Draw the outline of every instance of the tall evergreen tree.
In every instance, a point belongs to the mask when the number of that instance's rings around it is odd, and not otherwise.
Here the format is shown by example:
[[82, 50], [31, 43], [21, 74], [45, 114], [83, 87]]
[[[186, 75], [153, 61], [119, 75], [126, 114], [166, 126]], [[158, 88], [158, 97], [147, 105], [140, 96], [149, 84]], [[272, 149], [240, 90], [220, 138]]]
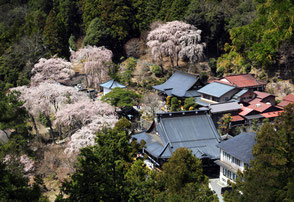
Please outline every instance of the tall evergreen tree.
[[60, 19], [56, 16], [55, 10], [51, 10], [46, 20], [46, 24], [44, 28], [43, 36], [43, 40], [45, 45], [49, 50], [52, 56], [56, 54], [60, 57], [69, 57], [69, 52], [68, 39], [66, 35], [66, 31], [63, 24]]

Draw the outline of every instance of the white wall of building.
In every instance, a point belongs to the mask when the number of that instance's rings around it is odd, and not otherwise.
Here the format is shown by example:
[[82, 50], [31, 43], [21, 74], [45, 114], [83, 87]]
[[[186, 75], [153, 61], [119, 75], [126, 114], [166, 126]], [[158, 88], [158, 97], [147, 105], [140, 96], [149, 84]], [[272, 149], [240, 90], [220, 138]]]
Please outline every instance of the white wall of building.
[[[227, 153], [226, 153], [221, 149], [220, 161], [229, 165], [234, 168], [235, 171], [239, 170], [242, 172], [243, 172], [245, 168], [245, 164], [244, 162], [240, 160], [235, 158]], [[232, 171], [222, 167], [221, 165], [220, 167], [220, 181], [226, 185], [229, 185], [227, 184], [228, 180], [234, 182], [237, 176], [235, 172]], [[225, 171], [226, 173], [223, 172]], [[237, 161], [239, 160], [239, 162]], [[237, 164], [239, 163], [239, 165]]]

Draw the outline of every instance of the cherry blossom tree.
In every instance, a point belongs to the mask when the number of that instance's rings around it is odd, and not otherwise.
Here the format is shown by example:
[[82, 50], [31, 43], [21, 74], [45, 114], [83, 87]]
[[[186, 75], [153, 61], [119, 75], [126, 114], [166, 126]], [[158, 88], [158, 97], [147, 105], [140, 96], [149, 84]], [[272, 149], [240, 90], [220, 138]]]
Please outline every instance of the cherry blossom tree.
[[[43, 82], [37, 86], [33, 86], [29, 87], [25, 86], [18, 87], [11, 89], [11, 91], [15, 90], [16, 91], [20, 91], [21, 93], [20, 99], [25, 102], [24, 106], [34, 119], [40, 115], [40, 113], [44, 115], [49, 125], [49, 130], [51, 138], [53, 138], [53, 130], [51, 120], [50, 118], [52, 114], [54, 115], [59, 109], [70, 103], [74, 103], [80, 100], [80, 99], [84, 99], [88, 98], [85, 93], [76, 91], [73, 87], [68, 87], [54, 83]], [[36, 131], [37, 131], [36, 125], [37, 124], [33, 123]]]
[[85, 73], [87, 77], [87, 82], [90, 87], [98, 88], [98, 84], [107, 81], [109, 78], [108, 73], [112, 63], [112, 55], [113, 57], [112, 51], [109, 50], [104, 47], [86, 46], [85, 48], [81, 49], [80, 49], [76, 52], [72, 52], [71, 58], [71, 62], [75, 64], [78, 63], [82, 63], [84, 68]]
[[[163, 57], [169, 57], [173, 68], [175, 65], [178, 66], [179, 54], [183, 57], [188, 57], [190, 61], [194, 61], [198, 58], [203, 54], [203, 49], [205, 45], [204, 43], [200, 43], [201, 37], [200, 38], [201, 31], [192, 25], [183, 22], [177, 21], [171, 21], [173, 22], [168, 22], [164, 24], [160, 25], [149, 33], [147, 39], [148, 40], [147, 45], [151, 50], [152, 58], [160, 61], [160, 65], [162, 65]], [[197, 53], [197, 56], [192, 55]], [[201, 50], [200, 46], [202, 48], [202, 52]]]
[[[179, 57], [183, 59], [184, 58], [188, 58], [190, 63], [191, 64], [194, 64], [202, 59], [204, 56], [203, 52], [206, 45], [205, 43], [201, 43], [201, 35], [200, 35], [202, 31], [201, 30], [197, 30], [194, 26], [195, 29], [190, 30], [186, 31], [187, 32], [178, 39], [182, 47], [179, 53]], [[190, 66], [191, 69], [191, 65], [190, 64]]]
[[114, 127], [115, 124], [118, 120], [116, 116], [112, 115], [108, 116], [96, 116], [93, 121], [89, 124], [85, 126], [84, 126], [71, 136], [71, 138], [64, 152], [70, 156], [74, 153], [79, 152], [80, 149], [87, 146], [93, 146], [95, 143], [96, 133], [101, 129], [104, 127], [108, 128], [110, 127]]
[[[54, 139], [53, 132], [53, 128], [58, 129], [59, 130], [60, 138], [71, 135], [66, 152], [70, 155], [73, 153], [78, 152], [80, 148], [90, 145], [95, 143], [96, 132], [104, 127], [113, 127], [118, 120], [114, 109], [115, 108], [108, 104], [100, 101], [93, 101], [88, 97], [86, 93], [77, 91], [72, 87], [68, 87], [54, 83], [43, 82], [36, 86], [32, 86], [30, 87], [24, 86], [11, 89], [12, 90], [20, 91], [21, 93], [20, 99], [24, 101], [24, 106], [33, 117], [37, 117], [41, 114], [45, 115], [46, 119], [49, 124], [49, 132], [52, 139]], [[52, 118], [56, 119], [52, 122]]]
[[35, 64], [33, 70], [32, 68], [32, 73], [33, 75], [31, 79], [31, 84], [33, 85], [37, 85], [43, 82], [47, 81], [47, 82], [51, 81], [55, 81], [61, 83], [65, 82], [69, 80], [73, 77], [75, 73], [72, 68], [72, 64], [64, 59], [54, 57], [49, 59], [41, 58], [38, 63]]
[[[83, 99], [75, 103], [66, 105], [66, 107], [60, 110], [56, 113], [55, 118], [54, 124], [62, 128], [63, 130], [63, 134], [67, 133], [69, 135], [74, 132], [80, 129], [84, 126], [98, 119], [100, 120], [101, 118], [101, 123], [106, 122], [108, 118], [115, 118], [116, 114], [114, 108], [110, 105], [106, 103], [99, 101], [93, 101], [89, 99]], [[105, 118], [105, 120], [102, 119]]]

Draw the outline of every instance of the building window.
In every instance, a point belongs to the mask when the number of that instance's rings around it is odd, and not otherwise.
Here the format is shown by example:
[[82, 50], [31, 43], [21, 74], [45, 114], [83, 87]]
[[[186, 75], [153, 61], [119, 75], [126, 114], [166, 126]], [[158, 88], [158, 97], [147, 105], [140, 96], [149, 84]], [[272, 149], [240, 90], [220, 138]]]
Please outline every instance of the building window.
[[227, 153], [224, 151], [223, 150], [223, 154], [224, 160], [231, 161], [231, 155]]
[[203, 94], [203, 98], [208, 99], [210, 99], [210, 96], [209, 95]]
[[232, 157], [232, 162], [239, 166], [241, 165], [240, 162], [240, 160], [234, 157]]
[[225, 168], [223, 168], [223, 175], [232, 180], [236, 181], [237, 175], [231, 171]]
[[220, 101], [220, 99], [215, 97], [212, 97], [212, 100], [218, 102]]

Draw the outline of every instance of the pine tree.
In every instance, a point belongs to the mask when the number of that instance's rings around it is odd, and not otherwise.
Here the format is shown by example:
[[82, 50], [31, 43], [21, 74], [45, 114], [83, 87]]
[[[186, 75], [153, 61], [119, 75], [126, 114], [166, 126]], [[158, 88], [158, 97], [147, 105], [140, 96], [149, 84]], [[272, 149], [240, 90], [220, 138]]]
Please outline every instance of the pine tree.
[[56, 54], [60, 57], [64, 57], [68, 58], [69, 56], [69, 51], [68, 40], [66, 34], [66, 32], [62, 23], [58, 17], [56, 15], [55, 11], [51, 10], [46, 20], [46, 24], [44, 28], [43, 36], [43, 40], [45, 45], [49, 50], [52, 56]]

